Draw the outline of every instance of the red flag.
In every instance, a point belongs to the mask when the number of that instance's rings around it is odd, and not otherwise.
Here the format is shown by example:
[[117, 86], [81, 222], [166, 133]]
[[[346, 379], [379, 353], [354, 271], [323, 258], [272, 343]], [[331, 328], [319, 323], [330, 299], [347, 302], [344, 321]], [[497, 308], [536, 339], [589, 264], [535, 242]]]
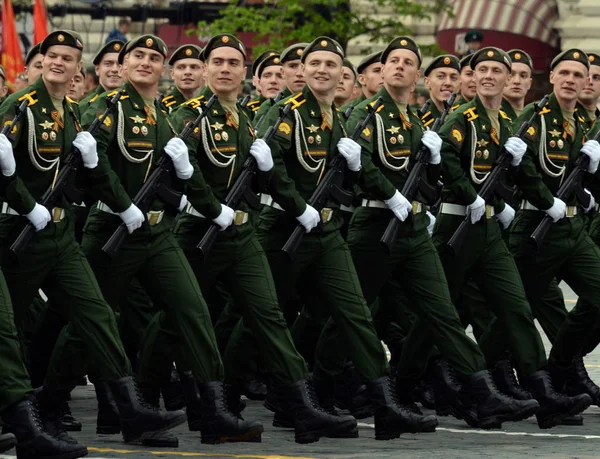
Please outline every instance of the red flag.
[[20, 42], [17, 32], [12, 2], [12, 0], [3, 0], [2, 17], [2, 65], [4, 66], [6, 74], [6, 80], [10, 86], [16, 78], [18, 73], [22, 71], [24, 66], [23, 56], [21, 51]]
[[47, 15], [47, 10], [45, 0], [35, 0], [33, 8], [34, 32], [34, 44], [40, 43], [48, 34], [48, 30], [47, 26], [48, 22]]

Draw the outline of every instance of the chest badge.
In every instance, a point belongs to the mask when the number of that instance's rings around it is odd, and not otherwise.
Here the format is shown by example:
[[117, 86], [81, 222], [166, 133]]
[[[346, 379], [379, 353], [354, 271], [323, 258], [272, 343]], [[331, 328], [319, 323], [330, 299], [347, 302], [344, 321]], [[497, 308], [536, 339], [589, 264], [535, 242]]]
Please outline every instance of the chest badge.
[[315, 124], [311, 124], [311, 125], [305, 128], [311, 133], [316, 133], [319, 129], [319, 127], [314, 125]]
[[489, 143], [490, 142], [484, 139], [481, 139], [476, 142], [478, 147], [481, 148], [482, 148], [486, 147]]
[[559, 137], [561, 136], [561, 132], [555, 129], [551, 130], [553, 131], [549, 131], [547, 132], [553, 136], [551, 137]]
[[393, 135], [399, 134], [400, 128], [399, 126], [393, 126], [387, 129], [386, 130], [386, 131]]
[[137, 134], [136, 135], [140, 133], [140, 128], [137, 126], [133, 126], [132, 129], [133, 134]]
[[40, 125], [44, 130], [51, 129], [54, 125], [55, 124], [47, 120], [42, 123], [39, 123], [39, 127]]
[[138, 124], [142, 124], [144, 122], [144, 118], [143, 118], [138, 115], [129, 118], [135, 123]]
[[210, 126], [213, 130], [218, 131], [222, 130], [224, 126], [222, 123], [215, 122], [214, 124], [210, 125]]
[[221, 136], [223, 140], [224, 141], [228, 141], [229, 139], [228, 133], [227, 132], [223, 132], [221, 135]]

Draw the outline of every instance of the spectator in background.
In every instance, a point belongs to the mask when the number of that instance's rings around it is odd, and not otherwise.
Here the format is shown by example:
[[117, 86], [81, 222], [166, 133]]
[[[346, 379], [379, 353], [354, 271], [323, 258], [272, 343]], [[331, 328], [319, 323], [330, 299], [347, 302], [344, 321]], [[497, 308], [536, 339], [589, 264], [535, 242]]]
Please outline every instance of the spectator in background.
[[125, 36], [130, 31], [131, 21], [129, 18], [121, 18], [118, 23], [118, 27], [112, 30], [108, 35], [105, 41], [105, 44], [111, 41], [116, 40], [120, 40], [126, 43], [129, 39]]
[[465, 42], [468, 47], [467, 52], [460, 56], [462, 57], [476, 53], [481, 47], [484, 38], [483, 33], [477, 30], [469, 30], [465, 36]]

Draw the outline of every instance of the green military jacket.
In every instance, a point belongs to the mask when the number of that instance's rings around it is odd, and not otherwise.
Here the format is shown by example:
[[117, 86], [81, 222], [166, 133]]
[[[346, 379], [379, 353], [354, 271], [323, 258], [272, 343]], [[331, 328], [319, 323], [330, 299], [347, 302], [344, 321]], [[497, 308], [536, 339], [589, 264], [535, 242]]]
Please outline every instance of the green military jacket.
[[170, 94], [163, 97], [160, 102], [161, 108], [165, 111], [170, 114], [178, 107], [186, 101], [186, 99], [176, 86]]
[[[319, 104], [309, 87], [305, 86], [301, 92], [279, 102], [269, 110], [265, 121], [259, 129], [259, 135], [263, 136], [268, 127], [274, 124], [279, 116], [279, 107], [292, 103], [292, 110], [280, 125], [269, 145], [272, 152], [274, 163], [274, 172], [270, 184], [270, 192], [275, 202], [285, 210], [285, 214], [273, 207], [265, 206], [260, 217], [265, 221], [277, 220], [277, 224], [292, 226], [297, 224], [295, 217], [300, 216], [306, 209], [306, 202], [314, 192], [329, 163], [337, 152], [337, 142], [347, 135], [340, 114], [332, 104], [333, 119], [331, 124], [326, 123]], [[343, 218], [335, 211], [331, 220], [323, 226], [323, 231], [330, 231], [338, 229], [343, 225]], [[340, 205], [331, 199], [326, 208], [338, 209]], [[346, 176], [354, 180], [357, 176], [346, 169]]]
[[84, 114], [87, 109], [91, 104], [95, 102], [102, 93], [107, 91], [99, 84], [96, 89], [89, 94], [80, 101], [79, 104], [80, 114]]
[[[253, 124], [256, 127], [258, 121], [264, 118], [269, 111], [273, 104], [273, 98], [268, 98], [263, 101], [257, 111], [254, 112]], [[291, 91], [286, 87], [281, 91], [283, 92], [281, 100], [285, 99], [292, 95]], [[265, 119], [260, 124], [267, 120]]]
[[[52, 184], [57, 172], [72, 149], [73, 140], [81, 129], [78, 119], [78, 110], [76, 104], [67, 98], [63, 101], [64, 117], [60, 117], [59, 113], [54, 106], [41, 76], [34, 84], [8, 97], [0, 108], [0, 115], [3, 126], [12, 121], [22, 101], [26, 99], [30, 101], [25, 113], [14, 127], [9, 135], [14, 151], [17, 173], [3, 181], [2, 193], [4, 201], [13, 209], [22, 215], [31, 212], [44, 193]], [[16, 221], [16, 217], [11, 215], [0, 215], [0, 232], [4, 237]], [[64, 198], [55, 206], [69, 208], [70, 204]]]
[[467, 101], [461, 94], [455, 102], [454, 106], [452, 107], [454, 111], [455, 110], [462, 105], [463, 105], [469, 102]]
[[246, 108], [253, 119], [256, 118], [257, 112], [259, 111], [260, 107], [265, 101], [270, 100], [261, 94], [258, 98], [251, 101], [246, 105]]
[[[144, 100], [129, 81], [121, 89], [125, 91], [118, 104], [118, 108], [107, 117], [96, 135], [99, 165], [88, 173], [91, 187], [90, 193], [95, 200], [99, 200], [110, 207], [113, 212], [123, 212], [131, 205], [132, 199], [140, 189], [153, 170], [153, 166], [164, 154], [164, 146], [176, 134], [166, 115], [155, 101], [156, 119], [146, 113]], [[116, 94], [117, 90], [100, 95], [83, 116], [82, 123], [85, 128], [106, 110], [108, 101]], [[183, 183], [173, 173], [166, 177], [165, 185], [180, 192], [183, 188]], [[162, 200], [156, 197], [149, 209], [158, 211], [165, 209], [172, 211]], [[106, 214], [92, 211], [90, 218], [94, 215], [104, 218]]]
[[437, 119], [441, 117], [442, 114], [432, 100], [429, 109], [421, 118], [422, 125], [426, 128], [431, 128]]
[[[250, 147], [256, 138], [248, 113], [238, 105], [239, 121], [237, 125], [232, 117], [228, 115], [218, 101], [213, 106], [201, 125], [187, 141], [190, 154], [190, 161], [194, 168], [194, 174], [187, 184], [186, 191], [188, 201], [196, 211], [211, 220], [219, 216], [221, 207], [229, 190], [240, 174], [249, 154]], [[197, 98], [187, 101], [173, 113], [173, 123], [180, 131], [186, 124], [195, 120], [199, 114], [202, 106], [214, 94], [209, 87], [205, 87]], [[259, 180], [254, 183], [254, 187], [260, 187], [258, 183], [266, 184], [271, 173], [258, 172]], [[199, 220], [199, 218], [184, 213], [179, 222]], [[243, 200], [237, 210], [249, 211], [249, 207]], [[242, 225], [248, 228], [252, 225]]]
[[501, 109], [512, 121], [516, 120], [518, 116], [516, 112], [510, 103], [507, 99], [503, 98], [502, 100]]
[[[352, 132], [365, 118], [367, 114], [367, 107], [372, 104], [380, 95], [383, 99], [383, 104], [367, 126], [362, 132], [358, 140], [361, 147], [361, 169], [358, 179], [359, 190], [358, 194], [360, 199], [378, 200], [383, 201], [391, 198], [397, 190], [401, 191], [410, 173], [411, 166], [421, 146], [421, 140], [424, 127], [416, 112], [411, 107], [407, 108], [408, 120], [400, 114], [396, 104], [384, 86], [374, 97], [358, 104], [353, 111], [347, 123], [348, 132]], [[435, 184], [440, 174], [440, 165], [432, 165], [427, 167], [428, 171], [427, 176], [431, 183]], [[426, 227], [429, 222], [419, 216], [415, 216], [415, 224]]]
[[345, 104], [339, 109], [342, 114], [345, 114], [347, 110], [351, 107], [357, 108], [356, 107], [356, 106], [366, 100], [364, 93], [360, 93], [362, 94], [356, 99], [352, 100], [349, 102]]
[[[560, 186], [572, 170], [580, 154], [580, 150], [585, 140], [585, 133], [589, 130], [585, 120], [575, 112], [576, 131], [572, 137], [565, 132], [565, 122], [558, 102], [553, 92], [548, 102], [541, 112], [537, 122], [532, 125], [523, 138], [528, 148], [519, 168], [517, 184], [522, 197], [539, 209], [545, 210], [553, 205], [554, 197]], [[534, 111], [535, 104], [529, 104], [514, 123], [514, 127], [520, 126], [522, 122], [528, 120]], [[590, 190], [595, 196], [599, 196], [593, 189], [596, 182], [591, 174], [585, 174], [584, 183], [590, 186]], [[567, 204], [576, 205], [576, 198], [572, 197]]]
[[595, 111], [595, 116], [592, 120], [587, 110], [578, 102], [576, 105], [575, 116], [581, 117], [584, 121], [588, 128], [588, 130], [592, 128], [596, 120], [600, 115], [600, 111], [597, 107]]
[[[491, 123], [486, 110], [479, 98], [475, 96], [473, 100], [460, 106], [447, 118], [439, 133], [443, 141], [441, 153], [442, 157], [442, 174], [443, 178], [442, 201], [466, 206], [474, 202], [480, 189], [491, 171], [505, 141], [512, 135], [511, 120], [501, 109], [499, 113], [500, 132], [496, 132]], [[500, 199], [493, 203], [497, 213], [504, 209], [504, 204]]]

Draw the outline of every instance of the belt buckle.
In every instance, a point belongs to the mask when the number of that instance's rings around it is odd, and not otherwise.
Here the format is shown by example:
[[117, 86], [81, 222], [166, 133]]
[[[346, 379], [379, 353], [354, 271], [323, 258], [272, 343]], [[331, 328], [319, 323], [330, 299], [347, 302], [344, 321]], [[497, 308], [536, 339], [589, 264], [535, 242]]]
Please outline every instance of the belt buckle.
[[247, 222], [247, 213], [243, 211], [237, 210], [236, 209], [234, 216], [234, 224], [235, 226], [239, 226]]
[[150, 211], [147, 216], [148, 218], [148, 222], [150, 226], [154, 226], [159, 223], [161, 215], [162, 215], [162, 211]]
[[321, 211], [321, 219], [323, 223], [326, 223], [330, 221], [332, 217], [333, 209], [329, 208], [322, 208]]
[[486, 205], [485, 210], [486, 217], [487, 219], [491, 219], [494, 215], [494, 207], [490, 205]]
[[419, 213], [421, 210], [421, 203], [417, 201], [413, 201], [412, 204], [412, 213], [415, 214]]
[[567, 206], [566, 209], [566, 216], [567, 218], [571, 218], [575, 216], [576, 214], [576, 206]]
[[63, 209], [61, 208], [56, 207], [52, 209], [52, 219], [54, 223], [57, 223], [61, 221], [62, 219], [62, 215]]

